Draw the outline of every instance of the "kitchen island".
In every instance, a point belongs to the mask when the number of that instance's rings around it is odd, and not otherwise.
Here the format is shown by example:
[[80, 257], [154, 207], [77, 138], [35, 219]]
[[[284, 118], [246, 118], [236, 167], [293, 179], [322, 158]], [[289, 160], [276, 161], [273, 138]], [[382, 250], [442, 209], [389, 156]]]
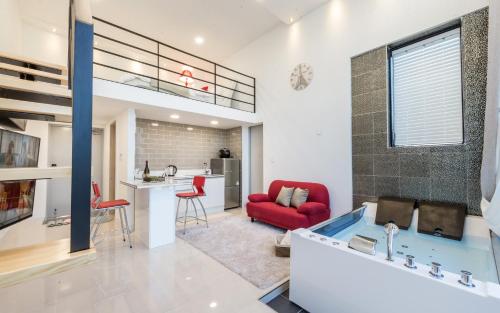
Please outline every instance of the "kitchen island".
[[[175, 233], [176, 223], [175, 218], [177, 206], [176, 192], [192, 191], [192, 176], [178, 176], [169, 178], [161, 182], [145, 182], [138, 180], [121, 181], [122, 185], [129, 187], [131, 196], [129, 197], [132, 209], [128, 211], [129, 221], [132, 221], [131, 229], [133, 230], [135, 239], [139, 239], [145, 243], [149, 249], [175, 242]], [[224, 177], [220, 175], [206, 175], [207, 180], [205, 185], [207, 196], [201, 199], [207, 209], [207, 213], [222, 212], [224, 203]], [[181, 203], [181, 209], [178, 215], [183, 216], [185, 207]]]

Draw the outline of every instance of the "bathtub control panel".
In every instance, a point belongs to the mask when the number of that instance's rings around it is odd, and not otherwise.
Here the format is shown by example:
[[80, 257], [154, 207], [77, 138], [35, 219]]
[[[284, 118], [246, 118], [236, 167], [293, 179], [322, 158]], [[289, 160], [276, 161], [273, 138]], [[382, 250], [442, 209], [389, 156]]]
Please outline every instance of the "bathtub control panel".
[[406, 255], [406, 260], [404, 265], [408, 268], [412, 269], [416, 269], [417, 267], [415, 261], [415, 257], [411, 255]]
[[432, 262], [431, 267], [431, 271], [429, 271], [432, 277], [440, 279], [444, 277], [443, 273], [442, 275], [441, 267], [442, 267], [440, 263], [434, 262]]
[[461, 273], [461, 277], [459, 281], [458, 282], [465, 286], [470, 287], [475, 287], [475, 286], [472, 281], [472, 273], [468, 271], [462, 270]]

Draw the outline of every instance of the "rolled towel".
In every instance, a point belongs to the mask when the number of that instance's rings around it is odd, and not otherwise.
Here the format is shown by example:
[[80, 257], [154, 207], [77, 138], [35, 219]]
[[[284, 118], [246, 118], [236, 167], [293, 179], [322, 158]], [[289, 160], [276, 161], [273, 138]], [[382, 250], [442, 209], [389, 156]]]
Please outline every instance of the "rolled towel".
[[289, 229], [283, 237], [280, 243], [280, 245], [285, 246], [291, 246], [291, 232]]
[[371, 255], [375, 255], [376, 254], [376, 250], [375, 248], [377, 241], [374, 239], [358, 235], [356, 235], [348, 242], [348, 247], [357, 251]]

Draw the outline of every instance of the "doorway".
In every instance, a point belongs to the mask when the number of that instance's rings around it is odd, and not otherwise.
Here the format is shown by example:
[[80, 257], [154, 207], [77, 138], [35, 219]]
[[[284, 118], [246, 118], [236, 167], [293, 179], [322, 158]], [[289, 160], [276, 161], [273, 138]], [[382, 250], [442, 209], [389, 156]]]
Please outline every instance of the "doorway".
[[110, 126], [110, 138], [109, 145], [110, 143], [109, 150], [110, 152], [109, 155], [109, 200], [115, 200], [116, 198], [116, 142], [116, 123], [112, 123]]
[[[48, 154], [48, 164], [52, 167], [72, 167], [72, 150], [67, 148], [72, 146], [72, 128], [70, 124], [50, 124], [48, 140], [49, 145]], [[52, 218], [64, 216], [69, 216], [71, 213], [71, 177], [52, 179], [47, 182], [47, 205], [46, 218]], [[102, 129], [93, 129], [92, 132], [92, 180], [102, 184], [103, 149], [103, 133]]]
[[258, 125], [256, 126], [250, 127], [250, 194], [259, 193], [264, 192], [263, 179], [263, 125]]

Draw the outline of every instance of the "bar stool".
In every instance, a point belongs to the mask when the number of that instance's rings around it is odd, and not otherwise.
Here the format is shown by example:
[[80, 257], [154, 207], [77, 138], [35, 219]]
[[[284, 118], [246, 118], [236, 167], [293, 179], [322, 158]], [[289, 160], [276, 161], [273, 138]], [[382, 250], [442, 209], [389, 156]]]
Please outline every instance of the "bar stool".
[[101, 223], [101, 221], [104, 217], [106, 213], [113, 211], [118, 211], [120, 215], [121, 229], [124, 243], [126, 241], [125, 234], [127, 235], [130, 248], [132, 248], [132, 244], [130, 238], [130, 230], [127, 217], [126, 211], [126, 206], [131, 204], [127, 201], [123, 199], [104, 201], [103, 202], [99, 186], [96, 182], [92, 182], [92, 186], [94, 197], [92, 198], [91, 205], [92, 208], [96, 214], [94, 221], [91, 228], [91, 240], [95, 243], [95, 238], [99, 230]]
[[[175, 195], [179, 198], [177, 207], [176, 218], [176, 222], [180, 222], [184, 224], [184, 228], [183, 233], [186, 234], [186, 223], [188, 218], [191, 218], [191, 221], [195, 219], [198, 225], [200, 221], [205, 221], [208, 229], [208, 221], [205, 209], [200, 199], [202, 197], [206, 195], [204, 188], [205, 181], [205, 177], [201, 176], [195, 176], [193, 179], [193, 183], [192, 187], [194, 192], [188, 192], [178, 193]], [[186, 207], [184, 217], [184, 219], [178, 217], [180, 204], [182, 199], [186, 199]], [[199, 218], [196, 206], [193, 199], [197, 199], [202, 209], [205, 219]], [[189, 202], [191, 202], [193, 206], [195, 212], [195, 216], [187, 216], [189, 206]]]

